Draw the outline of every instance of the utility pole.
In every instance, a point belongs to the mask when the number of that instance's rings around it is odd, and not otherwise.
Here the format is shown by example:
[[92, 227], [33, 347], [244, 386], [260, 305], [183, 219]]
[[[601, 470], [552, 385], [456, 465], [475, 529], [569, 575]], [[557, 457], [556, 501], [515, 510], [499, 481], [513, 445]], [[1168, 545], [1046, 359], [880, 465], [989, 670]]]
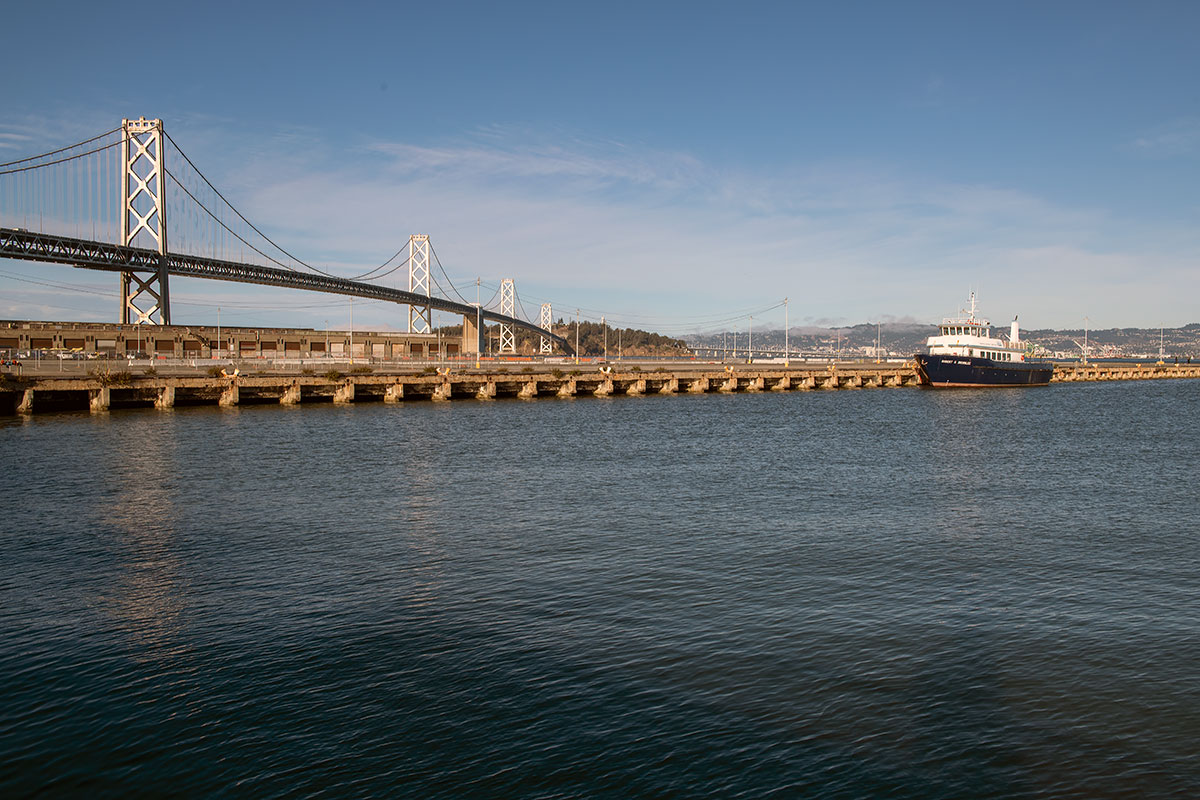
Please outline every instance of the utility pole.
[[607, 345], [607, 338], [606, 319], [602, 314], [602, 322], [604, 358], [606, 364], [608, 360]]
[[354, 349], [353, 336], [353, 298], [351, 295], [349, 303], [349, 346], [350, 350], [349, 355], [351, 364], [353, 364]]
[[788, 312], [788, 298], [784, 297], [785, 315], [785, 335], [784, 364], [786, 368], [790, 363], [789, 357], [790, 355], [789, 351]]
[[622, 361], [622, 329], [618, 329], [618, 361]]
[[482, 279], [478, 276], [476, 282], [477, 292], [477, 296], [475, 304], [477, 311], [476, 338], [475, 349], [476, 353], [475, 368], [479, 370], [480, 366], [481, 348], [479, 343], [483, 336], [481, 325], [480, 283]]
[[580, 362], [579, 337], [580, 315], [580, 309], [577, 308], [576, 333], [575, 351], [576, 349], [575, 362], [577, 366]]
[[218, 352], [215, 357], [219, 359], [220, 358], [221, 340], [221, 333], [220, 308], [218, 305], [217, 312], [217, 338]]

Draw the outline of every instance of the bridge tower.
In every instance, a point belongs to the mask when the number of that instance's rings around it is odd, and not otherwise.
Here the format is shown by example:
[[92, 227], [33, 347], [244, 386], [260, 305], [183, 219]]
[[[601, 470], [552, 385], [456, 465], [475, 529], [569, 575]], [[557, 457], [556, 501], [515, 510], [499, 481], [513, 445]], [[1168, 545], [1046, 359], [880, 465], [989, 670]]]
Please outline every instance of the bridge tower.
[[125, 324], [170, 325], [169, 289], [167, 267], [167, 232], [165, 214], [165, 139], [161, 120], [147, 120], [143, 117], [137, 120], [123, 119], [120, 241], [121, 246], [134, 246], [137, 239], [144, 234], [155, 242], [159, 254], [158, 269], [144, 279], [132, 271], [121, 271], [121, 305], [119, 322]]
[[[548, 302], [541, 305], [540, 326], [543, 330], [550, 331], [552, 323], [552, 316], [551, 303]], [[552, 340], [545, 336], [540, 337], [540, 353], [544, 355], [548, 355], [552, 353]]]
[[[415, 235], [410, 235], [409, 248], [409, 275], [408, 292], [423, 293], [426, 297], [431, 297], [430, 264], [430, 247], [428, 235]], [[430, 305], [409, 305], [408, 333], [432, 333], [431, 310]]]
[[[500, 313], [511, 317], [515, 317], [515, 285], [513, 279], [503, 279], [500, 286]], [[500, 323], [500, 341], [499, 354], [516, 354], [514, 329], [511, 324]]]

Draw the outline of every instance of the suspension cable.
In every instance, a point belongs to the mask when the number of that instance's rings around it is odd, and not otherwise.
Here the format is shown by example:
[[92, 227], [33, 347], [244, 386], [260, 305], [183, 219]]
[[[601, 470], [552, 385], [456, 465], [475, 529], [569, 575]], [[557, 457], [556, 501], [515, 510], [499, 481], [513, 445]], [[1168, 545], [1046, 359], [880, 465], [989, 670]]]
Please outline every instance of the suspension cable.
[[[107, 145], [91, 150], [64, 158], [23, 167], [5, 170], [0, 170], [0, 175], [5, 175], [25, 172], [68, 162], [116, 147], [121, 142], [114, 142]], [[20, 161], [9, 162], [9, 164], [15, 164], [30, 160], [31, 159], [24, 159]], [[0, 167], [8, 165], [0, 164]], [[55, 151], [56, 152], [63, 152], [63, 150]]]
[[74, 149], [98, 140], [121, 130], [119, 127], [78, 143], [69, 146], [45, 153], [12, 161], [0, 163], [0, 168], [35, 160], [36, 160]]
[[458, 297], [464, 304], [468, 304], [466, 300], [458, 290], [451, 279], [450, 279], [441, 263], [431, 242], [430, 243], [430, 249], [438, 266], [450, 287]]
[[[311, 265], [284, 249], [247, 219], [212, 183], [196, 166], [167, 132], [162, 132], [184, 159], [205, 183], [226, 205], [235, 214], [255, 232], [279, 251], [299, 264], [314, 272], [329, 277], [348, 280], [355, 280], [359, 278], [347, 278], [327, 272]], [[381, 265], [369, 271], [366, 275], [383, 268], [402, 252], [403, 248], [398, 253], [390, 258]], [[270, 258], [238, 236], [237, 238], [265, 257]], [[282, 265], [276, 259], [271, 259], [274, 263]]]

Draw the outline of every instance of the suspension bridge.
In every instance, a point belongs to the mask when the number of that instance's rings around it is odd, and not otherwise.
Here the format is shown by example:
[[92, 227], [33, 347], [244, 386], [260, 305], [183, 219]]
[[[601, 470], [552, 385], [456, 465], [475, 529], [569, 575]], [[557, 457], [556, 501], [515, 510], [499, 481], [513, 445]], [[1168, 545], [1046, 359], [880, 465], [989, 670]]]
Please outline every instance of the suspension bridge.
[[[530, 319], [517, 295], [514, 280], [504, 279], [494, 297], [486, 303], [468, 303], [446, 275], [427, 235], [411, 235], [403, 247], [376, 268], [347, 278], [297, 258], [252, 223], [221, 193], [165, 131], [161, 120], [122, 120], [122, 126], [69, 146], [0, 164], [0, 257], [118, 273], [120, 286], [119, 324], [171, 325], [170, 277], [180, 277], [239, 282], [365, 298], [407, 306], [407, 332], [431, 333], [433, 310], [463, 316], [463, 352], [480, 353], [484, 322], [499, 324], [499, 353], [515, 353], [518, 328], [536, 334], [540, 353], [549, 355], [556, 345], [568, 354], [575, 353], [567, 339], [551, 332], [551, 304], [542, 303], [537, 323]], [[407, 290], [384, 284], [382, 279], [407, 277]], [[447, 286], [435, 278], [436, 263]]]

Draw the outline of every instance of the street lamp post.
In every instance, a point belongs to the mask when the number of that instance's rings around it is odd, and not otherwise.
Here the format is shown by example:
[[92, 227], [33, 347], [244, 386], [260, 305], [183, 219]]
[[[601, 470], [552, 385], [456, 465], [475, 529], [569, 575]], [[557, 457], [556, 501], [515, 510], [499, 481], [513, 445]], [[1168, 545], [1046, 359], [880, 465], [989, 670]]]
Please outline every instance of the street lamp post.
[[753, 363], [752, 335], [753, 323], [753, 316], [749, 315], [748, 342], [748, 354], [747, 363]]
[[577, 308], [575, 352], [575, 362], [577, 366], [580, 362], [579, 339], [580, 313], [580, 309]]
[[790, 365], [789, 354], [788, 321], [788, 298], [784, 297], [785, 315], [785, 337], [784, 360], [784, 366], [786, 367]]
[[1088, 326], [1089, 318], [1085, 316], [1084, 319], [1085, 324], [1084, 329], [1083, 363], [1083, 364], [1087, 365], [1088, 347]]

